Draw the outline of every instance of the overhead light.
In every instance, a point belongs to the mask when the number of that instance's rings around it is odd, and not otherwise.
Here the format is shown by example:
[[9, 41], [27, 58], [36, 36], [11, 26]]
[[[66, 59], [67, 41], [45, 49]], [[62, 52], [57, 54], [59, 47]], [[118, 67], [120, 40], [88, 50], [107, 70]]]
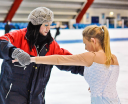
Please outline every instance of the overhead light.
[[109, 15], [112, 16], [113, 16], [114, 12], [110, 12]]

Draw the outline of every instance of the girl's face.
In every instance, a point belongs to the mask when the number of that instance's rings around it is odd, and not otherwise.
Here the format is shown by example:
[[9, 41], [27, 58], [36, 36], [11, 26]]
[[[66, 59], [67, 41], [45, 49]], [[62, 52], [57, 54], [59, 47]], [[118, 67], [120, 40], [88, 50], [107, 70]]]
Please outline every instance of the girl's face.
[[42, 24], [39, 31], [42, 35], [46, 36], [50, 29], [50, 24], [51, 26], [52, 22], [46, 22]]
[[88, 52], [94, 51], [92, 44], [92, 42], [87, 40], [84, 36], [83, 38], [83, 42], [85, 45], [85, 50], [90, 51]]

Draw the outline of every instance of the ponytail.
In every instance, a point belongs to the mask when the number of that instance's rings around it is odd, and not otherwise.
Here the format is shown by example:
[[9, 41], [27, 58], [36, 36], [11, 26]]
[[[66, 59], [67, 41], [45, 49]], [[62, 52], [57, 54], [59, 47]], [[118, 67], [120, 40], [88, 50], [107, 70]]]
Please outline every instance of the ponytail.
[[114, 64], [114, 59], [111, 53], [110, 44], [110, 39], [108, 30], [106, 26], [104, 26], [100, 27], [95, 25], [91, 25], [91, 26], [86, 27], [83, 32], [84, 33], [82, 33], [84, 37], [86, 37], [89, 42], [91, 38], [97, 38], [99, 41], [99, 43], [104, 51], [106, 56], [106, 60], [105, 65], [109, 66], [111, 64], [111, 60]]
[[108, 67], [111, 63], [111, 59], [113, 62], [113, 58], [111, 53], [110, 44], [110, 39], [108, 29], [107, 30], [106, 26], [102, 26], [103, 32], [104, 30], [104, 35], [103, 48], [104, 51], [106, 56], [106, 61], [105, 63]]

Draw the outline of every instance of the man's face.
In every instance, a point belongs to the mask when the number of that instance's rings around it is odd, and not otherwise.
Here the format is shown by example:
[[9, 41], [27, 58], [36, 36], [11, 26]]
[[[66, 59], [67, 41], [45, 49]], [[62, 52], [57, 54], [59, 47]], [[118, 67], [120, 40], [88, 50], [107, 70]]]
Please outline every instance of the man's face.
[[42, 35], [46, 36], [50, 29], [50, 24], [51, 26], [52, 22], [46, 22], [42, 24], [39, 31]]

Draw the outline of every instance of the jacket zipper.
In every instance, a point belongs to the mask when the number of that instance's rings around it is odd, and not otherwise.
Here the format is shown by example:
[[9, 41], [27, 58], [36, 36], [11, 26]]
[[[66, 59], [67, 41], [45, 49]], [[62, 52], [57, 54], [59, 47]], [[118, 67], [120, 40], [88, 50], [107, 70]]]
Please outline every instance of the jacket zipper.
[[15, 65], [14, 63], [14, 66], [20, 67], [24, 67], [24, 71], [26, 68], [26, 66]]
[[[39, 55], [40, 53], [44, 47], [47, 43], [46, 44], [45, 43], [39, 52], [39, 53], [38, 55], [38, 50], [37, 53], [38, 57]], [[46, 69], [43, 69], [43, 74], [45, 70]], [[44, 78], [44, 73], [43, 76]], [[37, 48], [35, 49], [37, 50]], [[35, 45], [35, 47], [36, 47], [36, 46]]]
[[34, 45], [36, 49], [37, 55], [38, 56], [39, 56], [38, 51], [35, 45]]
[[8, 96], [10, 92], [12, 87], [12, 82], [10, 85], [10, 88], [7, 94], [6, 95], [5, 99], [7, 99]]
[[35, 47], [37, 52], [37, 56], [39, 56], [40, 53], [44, 47], [47, 43], [43, 45], [43, 46], [39, 52], [39, 54], [37, 49], [36, 46]]

